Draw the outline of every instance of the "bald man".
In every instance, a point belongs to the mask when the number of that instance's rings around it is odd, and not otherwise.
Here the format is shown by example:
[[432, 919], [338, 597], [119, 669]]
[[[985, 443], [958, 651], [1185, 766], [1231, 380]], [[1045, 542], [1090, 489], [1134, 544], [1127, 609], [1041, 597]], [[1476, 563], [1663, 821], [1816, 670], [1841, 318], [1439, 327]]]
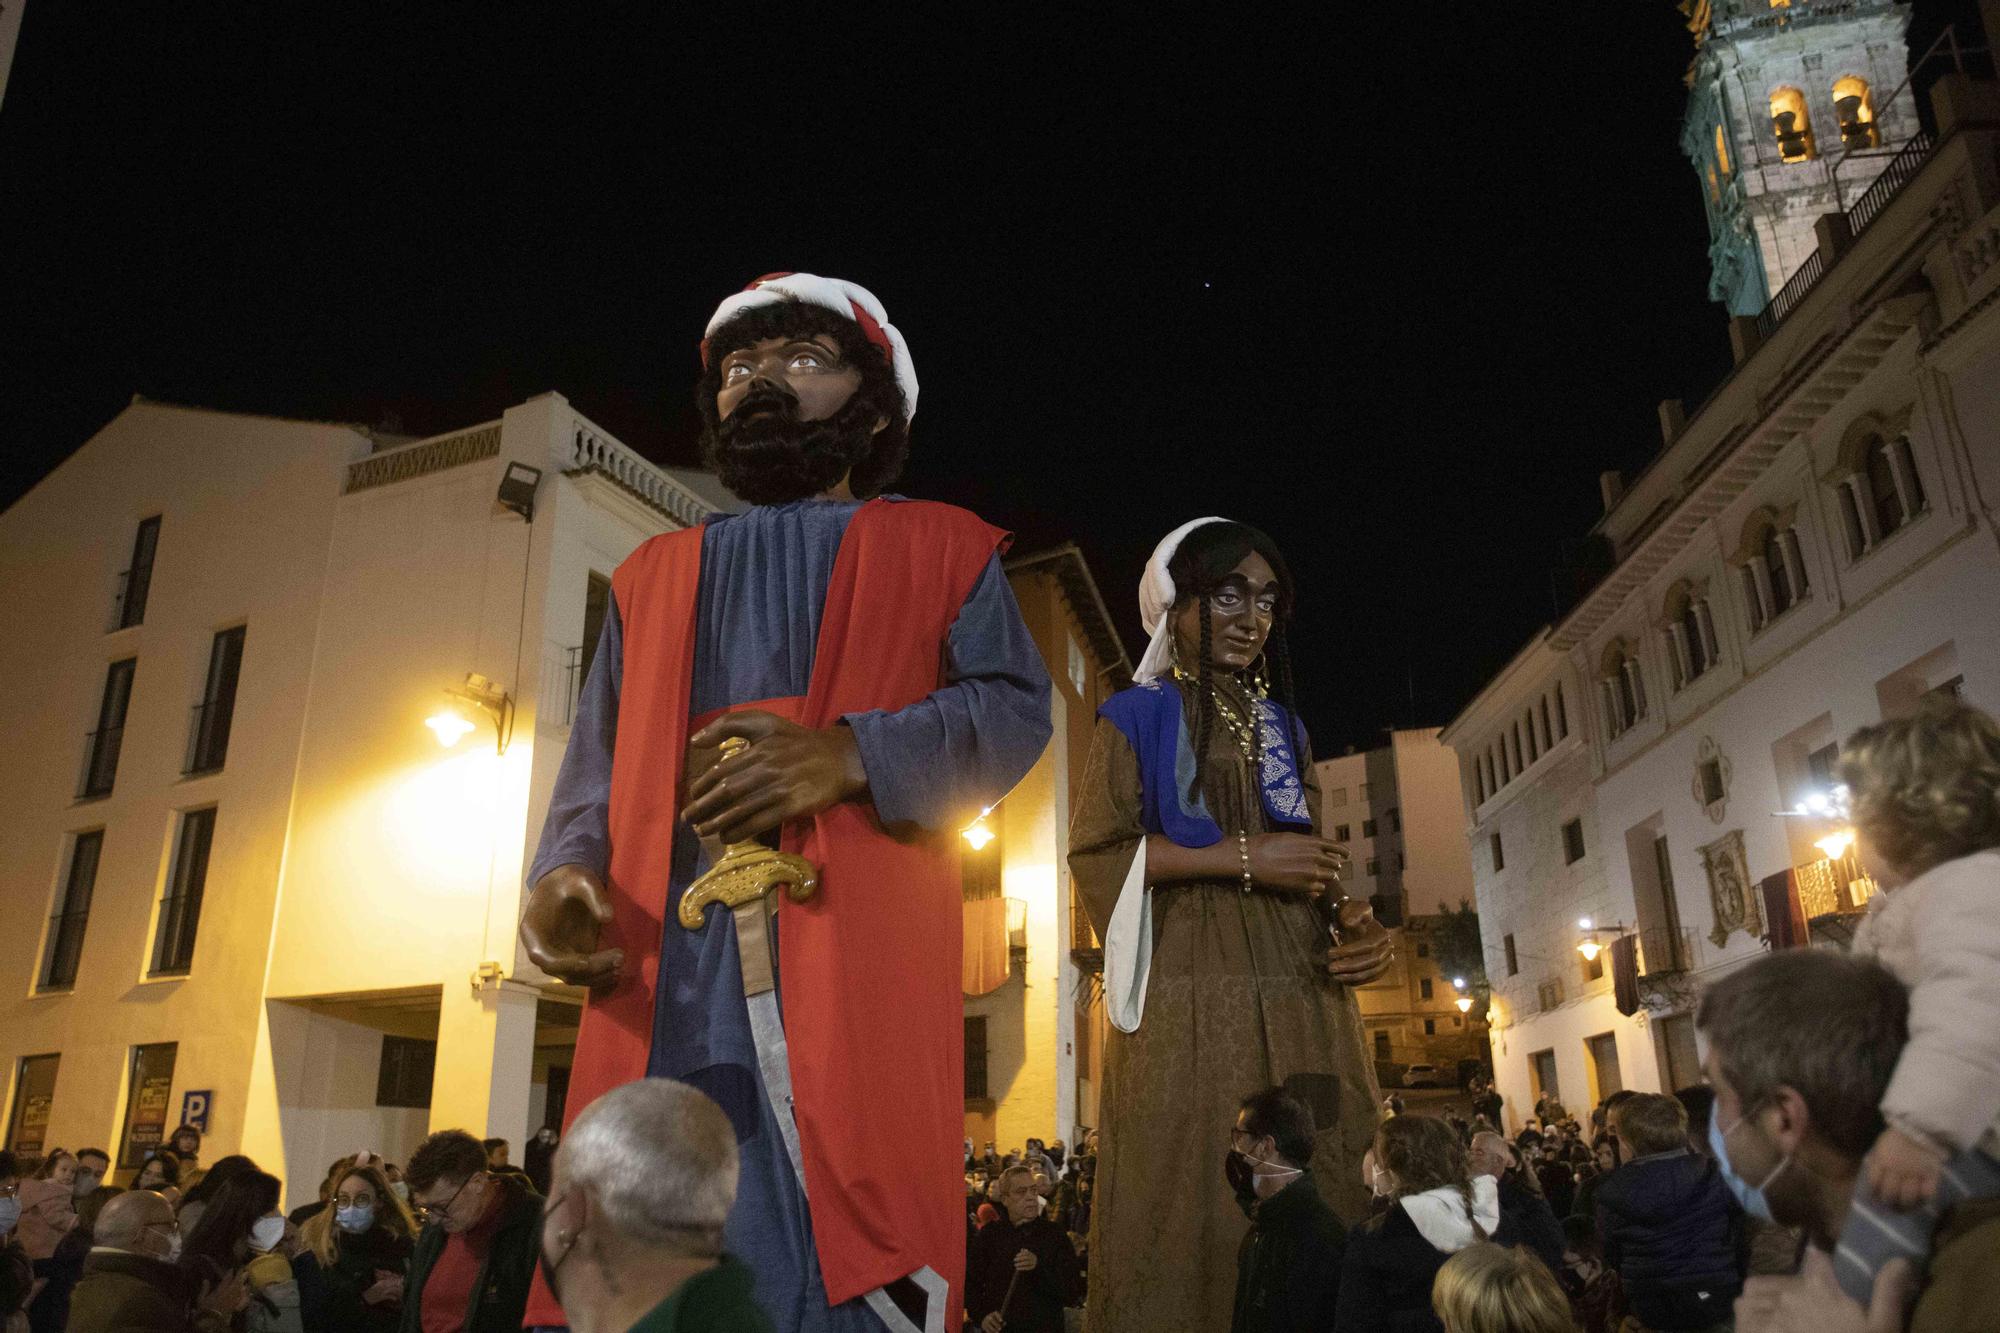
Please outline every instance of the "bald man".
[[93, 1231], [96, 1244], [86, 1258], [82, 1277], [72, 1299], [69, 1333], [222, 1333], [248, 1297], [240, 1276], [196, 1291], [190, 1278], [173, 1262], [180, 1252], [180, 1231], [172, 1209], [163, 1194], [134, 1189], [107, 1201]]

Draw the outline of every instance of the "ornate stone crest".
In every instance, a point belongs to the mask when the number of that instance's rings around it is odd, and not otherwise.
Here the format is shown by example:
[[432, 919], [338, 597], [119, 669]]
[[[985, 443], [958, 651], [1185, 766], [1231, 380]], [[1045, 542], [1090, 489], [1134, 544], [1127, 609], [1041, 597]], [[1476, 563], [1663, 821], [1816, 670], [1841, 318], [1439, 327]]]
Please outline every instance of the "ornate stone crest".
[[1708, 880], [1715, 923], [1709, 938], [1718, 947], [1725, 945], [1730, 934], [1740, 929], [1755, 937], [1763, 934], [1761, 905], [1748, 873], [1742, 831], [1738, 829], [1699, 849]]

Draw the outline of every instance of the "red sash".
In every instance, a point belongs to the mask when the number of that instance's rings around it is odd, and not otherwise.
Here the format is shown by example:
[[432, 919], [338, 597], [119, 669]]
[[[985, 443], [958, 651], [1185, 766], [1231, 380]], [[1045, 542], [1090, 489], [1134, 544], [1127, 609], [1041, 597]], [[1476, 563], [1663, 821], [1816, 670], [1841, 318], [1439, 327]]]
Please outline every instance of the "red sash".
[[[783, 845], [821, 867], [819, 897], [778, 911], [786, 1030], [813, 1229], [829, 1302], [839, 1304], [928, 1266], [950, 1284], [949, 1328], [958, 1328], [963, 1296], [961, 898], [955, 837], [950, 833], [892, 837], [868, 804], [846, 803], [783, 830]], [[693, 529], [651, 538], [612, 578], [624, 635], [623, 674], [609, 812], [611, 863], [607, 884], [616, 912], [602, 946], [625, 949], [625, 974], [613, 992], [586, 1005], [571, 1075], [566, 1121], [608, 1089], [646, 1075], [686, 740], [702, 531]], [[826, 595], [811, 682], [797, 721], [820, 728], [848, 713], [905, 708], [939, 688], [949, 632], [965, 599], [1005, 536], [965, 511], [938, 503], [876, 500], [858, 509], [843, 537]], [[527, 1323], [564, 1322], [538, 1276]], [[882, 1152], [883, 1133], [894, 1133], [899, 1152]]]

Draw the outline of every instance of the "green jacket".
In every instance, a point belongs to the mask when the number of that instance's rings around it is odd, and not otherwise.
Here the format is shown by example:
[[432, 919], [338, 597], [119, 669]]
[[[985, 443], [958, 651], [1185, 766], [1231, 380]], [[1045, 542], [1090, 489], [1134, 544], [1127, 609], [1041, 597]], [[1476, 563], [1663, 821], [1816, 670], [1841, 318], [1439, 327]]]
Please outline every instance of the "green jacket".
[[772, 1333], [773, 1325], [752, 1297], [753, 1275], [749, 1269], [726, 1254], [717, 1267], [702, 1272], [689, 1279], [631, 1328], [628, 1333]]
[[[520, 1333], [529, 1292], [537, 1266], [542, 1219], [543, 1198], [522, 1182], [505, 1176], [509, 1191], [491, 1246], [478, 1273], [464, 1323], [465, 1333]], [[423, 1290], [449, 1238], [436, 1223], [425, 1226], [417, 1238], [405, 1284], [400, 1333], [422, 1333]]]

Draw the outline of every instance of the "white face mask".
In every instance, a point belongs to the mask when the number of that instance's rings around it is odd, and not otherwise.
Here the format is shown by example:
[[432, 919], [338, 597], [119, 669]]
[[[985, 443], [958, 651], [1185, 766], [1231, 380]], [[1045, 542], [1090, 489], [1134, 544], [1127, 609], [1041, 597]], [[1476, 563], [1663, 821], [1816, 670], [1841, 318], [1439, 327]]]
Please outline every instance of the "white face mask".
[[275, 1215], [261, 1218], [250, 1229], [250, 1242], [252, 1249], [259, 1253], [272, 1251], [283, 1239], [286, 1227], [286, 1218]]

